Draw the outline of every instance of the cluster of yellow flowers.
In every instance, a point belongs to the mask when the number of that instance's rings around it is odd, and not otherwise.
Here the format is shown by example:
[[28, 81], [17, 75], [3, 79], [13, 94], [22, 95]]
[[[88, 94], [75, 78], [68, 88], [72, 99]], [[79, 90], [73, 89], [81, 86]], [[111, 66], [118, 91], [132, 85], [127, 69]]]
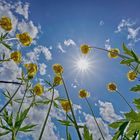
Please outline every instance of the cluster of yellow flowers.
[[17, 51], [13, 52], [12, 52], [10, 56], [10, 57], [14, 62], [18, 64], [19, 63], [21, 62], [21, 56], [22, 56], [21, 52]]
[[44, 92], [44, 87], [39, 83], [38, 83], [34, 86], [33, 90], [36, 95], [41, 96]]
[[59, 75], [57, 75], [55, 76], [53, 82], [54, 80], [54, 85], [60, 85], [64, 82], [62, 82], [62, 77]]
[[31, 79], [36, 75], [38, 68], [36, 64], [30, 63], [28, 64], [26, 64], [24, 65], [27, 70], [28, 78]]
[[120, 52], [118, 48], [113, 48], [109, 50], [108, 55], [109, 58], [118, 58], [118, 55]]
[[11, 31], [12, 29], [12, 23], [10, 18], [5, 16], [3, 16], [0, 20], [0, 25], [3, 29], [7, 31]]
[[65, 112], [69, 112], [71, 109], [72, 102], [70, 106], [70, 104], [68, 100], [62, 100], [60, 103], [62, 107], [62, 108]]
[[136, 79], [137, 75], [137, 73], [131, 70], [127, 73], [128, 80], [130, 81], [134, 81]]
[[89, 45], [85, 44], [84, 44], [80, 46], [80, 49], [83, 54], [87, 54], [91, 51], [91, 47]]
[[82, 98], [86, 98], [90, 96], [89, 91], [88, 93], [85, 89], [81, 89], [79, 92], [79, 97]]
[[117, 87], [115, 83], [108, 83], [107, 87], [108, 91], [113, 92], [117, 91]]

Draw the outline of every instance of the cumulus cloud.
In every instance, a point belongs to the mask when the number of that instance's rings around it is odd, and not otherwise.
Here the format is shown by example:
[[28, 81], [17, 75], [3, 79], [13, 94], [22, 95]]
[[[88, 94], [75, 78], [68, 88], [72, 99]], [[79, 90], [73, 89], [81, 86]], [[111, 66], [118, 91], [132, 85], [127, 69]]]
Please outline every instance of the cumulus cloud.
[[140, 26], [136, 26], [136, 22], [132, 21], [129, 19], [126, 20], [124, 19], [123, 18], [117, 27], [117, 31], [116, 29], [115, 33], [125, 32], [127, 40], [129, 41], [128, 45], [131, 46], [135, 45], [135, 43], [136, 43], [140, 40], [139, 29], [140, 31]]
[[105, 39], [105, 49], [110, 50], [111, 48], [110, 40], [109, 37], [106, 41]]
[[45, 75], [46, 73], [46, 68], [47, 68], [46, 64], [42, 63], [40, 64], [39, 65], [39, 69], [40, 75]]
[[66, 53], [66, 50], [64, 50], [61, 44], [62, 43], [58, 43], [57, 47], [62, 53]]
[[16, 13], [17, 13], [23, 16], [24, 16], [25, 19], [28, 19], [29, 9], [29, 3], [21, 4], [23, 3], [19, 1], [19, 2], [15, 4], [16, 11], [15, 9]]
[[69, 40], [65, 40], [64, 43], [65, 46], [76, 46], [76, 43], [71, 39], [67, 39]]
[[112, 103], [108, 102], [103, 102], [99, 100], [99, 102], [98, 100], [99, 106], [100, 114], [104, 120], [110, 123], [120, 119], [122, 119], [122, 117], [121, 116], [116, 114], [113, 106]]

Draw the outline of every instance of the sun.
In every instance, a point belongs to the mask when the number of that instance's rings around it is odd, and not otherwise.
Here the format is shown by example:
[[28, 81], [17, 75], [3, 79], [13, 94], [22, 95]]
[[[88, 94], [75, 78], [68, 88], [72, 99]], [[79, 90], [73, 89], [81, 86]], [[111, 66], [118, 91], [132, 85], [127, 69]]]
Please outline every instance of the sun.
[[82, 72], [84, 72], [88, 70], [89, 70], [90, 66], [90, 64], [87, 58], [81, 58], [83, 57], [79, 58], [76, 62], [77, 69], [78, 69]]

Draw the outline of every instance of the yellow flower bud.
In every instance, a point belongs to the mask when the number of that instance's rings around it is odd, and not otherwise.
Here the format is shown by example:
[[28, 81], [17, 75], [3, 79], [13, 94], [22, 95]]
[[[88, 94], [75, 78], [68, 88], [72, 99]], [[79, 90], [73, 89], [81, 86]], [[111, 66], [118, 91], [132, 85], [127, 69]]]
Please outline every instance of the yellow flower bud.
[[18, 64], [19, 63], [21, 62], [21, 52], [17, 51], [16, 51], [12, 53], [11, 53], [10, 57], [14, 62]]
[[12, 23], [10, 18], [5, 16], [3, 16], [0, 20], [0, 25], [4, 30], [8, 31], [12, 30]]
[[62, 83], [62, 79], [60, 75], [56, 75], [54, 78], [54, 80], [53, 80], [55, 85], [61, 85]]
[[23, 46], [28, 46], [32, 43], [32, 39], [28, 33], [29, 32], [25, 32], [21, 34], [17, 34], [16, 37], [16, 39], [17, 37]]
[[80, 46], [80, 49], [83, 54], [87, 54], [91, 51], [91, 47], [89, 45], [85, 44], [84, 44]]
[[117, 87], [115, 83], [108, 83], [107, 87], [108, 91], [113, 92], [115, 92], [117, 89]]
[[108, 52], [108, 57], [111, 58], [118, 58], [118, 54], [120, 53], [119, 49], [115, 48], [108, 50], [111, 52]]
[[79, 92], [79, 97], [82, 98], [86, 98], [90, 96], [89, 91], [88, 93], [85, 89], [81, 89]]
[[40, 96], [44, 93], [44, 89], [43, 86], [38, 83], [38, 84], [35, 85], [33, 89], [34, 93], [39, 96]]
[[135, 72], [131, 70], [127, 73], [127, 77], [129, 81], [134, 81], [135, 80], [137, 76], [136, 72]]
[[63, 71], [63, 67], [59, 64], [54, 64], [52, 67], [55, 73], [58, 74], [62, 74], [64, 70]]
[[[62, 107], [62, 108], [65, 112], [69, 112], [71, 110], [71, 106], [68, 100], [62, 100], [60, 103]], [[71, 104], [72, 104], [72, 103], [71, 102]]]

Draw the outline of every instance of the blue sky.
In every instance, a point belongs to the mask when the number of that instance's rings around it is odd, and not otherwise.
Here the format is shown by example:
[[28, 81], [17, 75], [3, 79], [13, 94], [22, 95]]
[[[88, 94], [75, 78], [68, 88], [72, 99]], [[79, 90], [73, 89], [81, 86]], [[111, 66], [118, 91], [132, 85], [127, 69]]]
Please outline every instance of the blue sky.
[[[89, 100], [94, 110], [96, 115], [99, 119], [104, 117], [100, 109], [106, 109], [109, 101], [114, 108], [115, 112], [106, 112], [109, 113], [114, 113], [115, 118], [123, 115], [121, 113], [129, 110], [128, 106], [124, 102], [117, 94], [110, 94], [106, 89], [106, 84], [110, 82], [115, 82], [118, 86], [119, 91], [127, 98], [130, 103], [132, 102], [134, 98], [139, 96], [139, 94], [130, 92], [129, 89], [139, 81], [129, 82], [126, 75], [129, 69], [125, 66], [119, 64], [121, 59], [109, 59], [106, 52], [101, 52], [103, 51], [93, 49], [89, 55], [89, 57], [92, 62], [92, 68], [89, 73], [81, 73], [75, 70], [73, 64], [78, 60], [80, 53], [79, 46], [84, 43], [94, 46], [105, 48], [111, 47], [112, 48], [119, 48], [122, 53], [122, 43], [125, 42], [128, 47], [134, 49], [139, 55], [140, 37], [140, 21], [139, 16], [140, 10], [139, 6], [140, 2], [139, 0], [115, 1], [109, 0], [105, 1], [93, 0], [45, 0], [24, 0], [19, 4], [23, 6], [26, 5], [30, 6], [26, 10], [28, 14], [28, 18], [26, 18], [25, 13], [16, 12], [16, 9], [10, 8], [11, 16], [15, 15], [16, 19], [19, 19], [17, 26], [19, 27], [18, 31], [23, 31], [22, 27], [18, 23], [23, 22], [29, 24], [30, 21], [33, 22], [32, 30], [27, 29], [35, 35], [36, 44], [31, 45], [27, 50], [21, 49], [26, 57], [24, 62], [29, 61], [33, 62], [27, 55], [28, 52], [34, 52], [36, 48], [41, 49], [40, 44], [43, 48], [47, 48], [51, 54], [51, 58], [43, 56], [43, 51], [39, 54], [39, 59], [35, 61], [39, 64], [37, 65], [44, 63], [46, 66], [46, 70], [45, 74], [38, 74], [35, 82], [41, 79], [48, 78], [49, 80], [49, 74], [53, 79], [53, 72], [51, 68], [52, 64], [57, 63], [61, 63], [64, 68], [64, 77], [73, 103], [81, 106], [83, 112], [90, 115], [90, 112], [83, 100], [78, 98], [78, 93], [79, 89], [84, 88], [88, 90], [91, 94]], [[55, 119], [52, 120], [57, 128], [55, 131], [60, 135], [58, 139], [66, 137], [62, 129], [63, 127], [58, 124]], [[63, 86], [57, 88], [61, 97], [65, 97]], [[106, 120], [102, 120], [106, 124], [110, 123], [109, 116]], [[76, 138], [78, 136], [71, 129], [72, 136]], [[85, 121], [83, 113], [81, 115], [81, 121]], [[17, 3], [17, 1], [11, 1], [13, 5]], [[68, 40], [73, 43], [68, 44]], [[35, 33], [35, 27], [38, 32]], [[28, 53], [29, 56], [34, 54]], [[57, 46], [61, 45], [61, 49]], [[112, 130], [110, 130], [110, 134], [112, 134]], [[75, 88], [72, 86], [76, 84]], [[77, 112], [77, 119], [79, 118]], [[106, 114], [104, 115], [108, 116], [110, 115]], [[108, 140], [111, 138], [107, 137]], [[10, 0], [5, 1], [10, 2]]]

